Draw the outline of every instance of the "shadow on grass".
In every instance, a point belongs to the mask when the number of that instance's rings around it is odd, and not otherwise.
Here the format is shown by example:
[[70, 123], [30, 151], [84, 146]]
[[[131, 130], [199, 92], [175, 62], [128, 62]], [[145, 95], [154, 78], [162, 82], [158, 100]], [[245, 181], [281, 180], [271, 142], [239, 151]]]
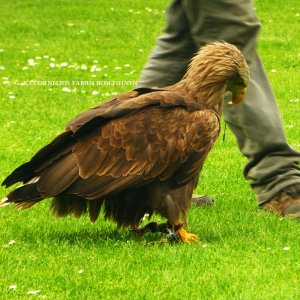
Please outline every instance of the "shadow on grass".
[[106, 228], [105, 224], [100, 228], [80, 228], [80, 226], [75, 228], [53, 228], [53, 226], [49, 226], [48, 228], [40, 228], [37, 233], [30, 229], [24, 229], [20, 234], [23, 240], [29, 243], [36, 243], [64, 245], [97, 245], [99, 246], [109, 244], [122, 244], [135, 243], [143, 245], [159, 242], [166, 236], [164, 234], [156, 233], [148, 233], [143, 236], [140, 236], [132, 232], [128, 229], [118, 229], [108, 225]]
[[111, 243], [119, 242], [138, 241], [142, 239], [142, 238], [135, 235], [127, 230], [113, 230], [109, 229], [94, 230], [90, 229], [88, 230], [84, 229], [80, 229], [75, 231], [67, 231], [61, 232], [63, 231], [52, 232], [49, 234], [47, 234], [47, 239], [64, 243], [75, 244], [85, 243], [88, 242], [94, 244], [104, 244], [108, 242]]

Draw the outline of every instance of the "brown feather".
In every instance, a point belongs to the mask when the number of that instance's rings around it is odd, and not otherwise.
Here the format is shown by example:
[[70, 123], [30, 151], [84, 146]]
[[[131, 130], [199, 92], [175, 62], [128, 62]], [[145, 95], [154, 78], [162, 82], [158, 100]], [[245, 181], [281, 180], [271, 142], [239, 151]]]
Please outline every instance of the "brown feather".
[[86, 200], [80, 197], [74, 195], [60, 194], [62, 195], [58, 195], [53, 199], [51, 207], [52, 208], [52, 212], [55, 216], [60, 217], [65, 217], [71, 213], [74, 217], [79, 218], [82, 214], [86, 212], [87, 206]]
[[74, 155], [67, 155], [62, 158], [54, 164], [49, 167], [41, 174], [40, 178], [37, 183], [38, 190], [44, 198], [51, 197], [55, 196], [61, 193], [71, 185], [78, 177], [78, 170], [77, 161]]
[[101, 208], [104, 200], [102, 197], [102, 199], [91, 201], [88, 202], [88, 206], [89, 214], [91, 222], [95, 223], [97, 219], [101, 210]]
[[192, 192], [196, 185], [205, 160], [220, 131], [219, 117], [222, 111], [224, 92], [234, 86], [245, 87], [249, 81], [249, 73], [247, 65], [240, 51], [233, 46], [226, 43], [217, 43], [206, 46], [196, 55], [183, 79], [176, 84], [162, 89], [150, 88], [140, 88], [117, 96], [77, 116], [67, 124], [65, 131], [37, 153], [29, 162], [22, 165], [6, 178], [3, 184], [8, 186], [18, 182], [26, 182], [36, 178], [34, 185], [17, 189], [9, 194], [6, 202], [15, 202], [19, 208], [30, 207], [42, 198], [53, 197], [53, 212], [58, 216], [65, 216], [69, 214], [79, 217], [88, 210], [92, 222], [96, 221], [103, 205], [105, 217], [112, 219], [121, 227], [137, 226], [145, 213], [157, 213], [167, 218], [169, 223], [173, 226], [186, 219], [191, 200]]

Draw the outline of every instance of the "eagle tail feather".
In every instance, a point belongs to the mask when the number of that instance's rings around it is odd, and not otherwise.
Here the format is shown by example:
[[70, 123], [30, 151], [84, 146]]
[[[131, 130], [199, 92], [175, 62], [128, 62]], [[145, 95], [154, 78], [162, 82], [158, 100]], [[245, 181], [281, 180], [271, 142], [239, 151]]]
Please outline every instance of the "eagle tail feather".
[[16, 204], [16, 208], [20, 209], [24, 209], [29, 208], [35, 204], [43, 199], [42, 195], [40, 193], [37, 188], [37, 183], [35, 182], [36, 183], [27, 184], [19, 187], [8, 194], [6, 198], [5, 198], [1, 201], [0, 206], [5, 206], [11, 204], [9, 203], [14, 203]]
[[30, 161], [23, 164], [17, 168], [9, 175], [5, 178], [1, 185], [7, 187], [8, 187], [18, 182], [26, 183], [37, 175], [37, 169], [39, 171], [63, 155], [67, 152], [70, 146], [76, 141], [71, 137], [72, 133], [71, 131], [66, 131], [56, 137], [52, 142], [42, 148], [34, 155]]

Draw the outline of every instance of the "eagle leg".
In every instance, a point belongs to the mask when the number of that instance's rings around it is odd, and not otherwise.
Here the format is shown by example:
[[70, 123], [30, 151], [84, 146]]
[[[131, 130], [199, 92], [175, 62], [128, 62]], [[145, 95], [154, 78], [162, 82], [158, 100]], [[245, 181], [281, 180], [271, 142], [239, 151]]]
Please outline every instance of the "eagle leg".
[[171, 225], [168, 223], [159, 224], [155, 222], [151, 222], [149, 223], [143, 227], [133, 227], [132, 226], [131, 231], [141, 236], [149, 232], [153, 233], [160, 232], [165, 233], [169, 233], [168, 228]]
[[136, 228], [132, 228], [132, 231], [137, 234], [141, 236], [149, 232], [153, 233], [157, 232], [166, 233], [167, 235], [168, 240], [170, 243], [177, 242], [190, 243], [199, 241], [198, 240], [198, 236], [195, 234], [188, 233], [184, 228], [183, 230], [183, 224], [180, 223], [173, 226], [168, 222], [166, 223], [159, 224], [155, 222], [151, 222], [143, 227]]

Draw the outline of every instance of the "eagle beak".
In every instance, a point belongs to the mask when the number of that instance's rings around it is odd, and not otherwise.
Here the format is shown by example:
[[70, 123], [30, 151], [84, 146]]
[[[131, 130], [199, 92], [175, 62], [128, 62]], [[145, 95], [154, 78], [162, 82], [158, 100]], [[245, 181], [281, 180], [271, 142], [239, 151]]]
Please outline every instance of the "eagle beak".
[[228, 104], [237, 104], [243, 101], [244, 98], [246, 94], [246, 88], [241, 88], [243, 89], [238, 89], [237, 91], [233, 92], [233, 95], [231, 101], [228, 102]]

